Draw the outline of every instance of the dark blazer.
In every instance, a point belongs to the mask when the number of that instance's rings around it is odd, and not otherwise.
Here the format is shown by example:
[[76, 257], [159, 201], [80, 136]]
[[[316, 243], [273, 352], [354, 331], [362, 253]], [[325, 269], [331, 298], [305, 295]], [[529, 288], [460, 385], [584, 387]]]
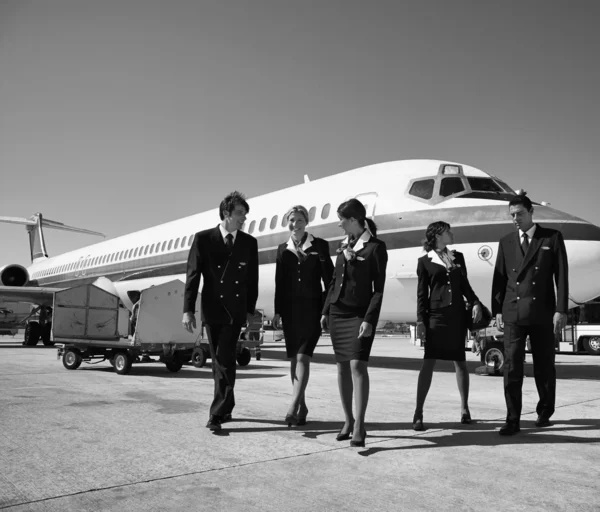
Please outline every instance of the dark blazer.
[[324, 289], [328, 291], [334, 268], [329, 252], [329, 245], [327, 241], [310, 235], [302, 250], [308, 255], [302, 262], [295, 253], [289, 250], [287, 242], [279, 245], [277, 250], [275, 280], [275, 294], [274, 309], [275, 313], [282, 314], [286, 308], [293, 307], [295, 298], [319, 300], [324, 300], [322, 281], [324, 285]]
[[323, 315], [329, 315], [330, 306], [338, 301], [342, 294], [344, 304], [351, 309], [356, 310], [359, 316], [364, 316], [364, 321], [376, 328], [382, 304], [386, 275], [386, 270], [388, 258], [386, 244], [378, 238], [371, 237], [356, 254], [356, 258], [351, 261], [347, 261], [343, 252], [339, 252], [335, 264], [334, 274], [322, 312]]
[[257, 239], [241, 231], [237, 232], [232, 253], [229, 255], [218, 226], [196, 234], [189, 252], [187, 267], [187, 277], [184, 295], [184, 312], [194, 312], [201, 275], [203, 279], [201, 299], [202, 321], [208, 324], [245, 324], [247, 313], [254, 313], [258, 296], [258, 258]]
[[492, 314], [502, 313], [504, 322], [525, 325], [533, 325], [551, 322], [555, 312], [568, 313], [568, 266], [566, 249], [562, 235], [559, 231], [543, 227], [538, 224], [531, 240], [527, 254], [523, 256], [518, 231], [505, 236], [500, 240], [498, 250], [492, 286]]
[[431, 251], [418, 259], [417, 274], [418, 278], [417, 291], [417, 321], [427, 323], [430, 311], [444, 308], [459, 303], [465, 309], [465, 297], [470, 304], [480, 303], [468, 280], [466, 265], [463, 254], [457, 251], [452, 251], [454, 262], [458, 271], [449, 271], [436, 254]]

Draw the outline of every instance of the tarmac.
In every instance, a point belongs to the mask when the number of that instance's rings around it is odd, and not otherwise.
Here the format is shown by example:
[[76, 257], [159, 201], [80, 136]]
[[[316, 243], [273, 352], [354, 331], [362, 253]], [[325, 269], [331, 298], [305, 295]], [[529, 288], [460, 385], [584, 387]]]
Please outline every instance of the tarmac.
[[510, 438], [497, 435], [505, 416], [502, 377], [474, 375], [480, 359], [468, 351], [467, 359], [471, 375], [470, 409], [475, 423], [460, 425], [460, 402], [452, 362], [438, 362], [424, 412], [425, 432], [412, 431], [416, 385], [423, 352], [405, 337], [376, 338], [370, 361], [371, 392], [366, 424], [368, 435], [365, 448], [354, 448], [335, 439], [343, 418], [337, 387], [336, 368], [329, 338], [322, 338], [314, 355], [307, 395], [309, 410], [307, 426], [289, 428], [283, 422], [292, 391], [283, 341], [264, 344], [261, 359], [237, 370], [235, 419], [218, 435], [205, 428], [213, 389], [210, 367], [185, 366], [179, 373], [170, 373], [162, 363], [135, 364], [130, 375], [117, 375], [107, 361], [66, 371], [52, 347], [22, 347], [20, 337], [0, 337], [0, 510], [14, 512], [61, 511], [321, 511], [416, 511], [475, 510], [527, 511], [600, 510], [600, 356], [557, 354], [557, 408], [550, 428], [535, 428], [537, 397], [530, 354], [527, 358], [521, 433]]

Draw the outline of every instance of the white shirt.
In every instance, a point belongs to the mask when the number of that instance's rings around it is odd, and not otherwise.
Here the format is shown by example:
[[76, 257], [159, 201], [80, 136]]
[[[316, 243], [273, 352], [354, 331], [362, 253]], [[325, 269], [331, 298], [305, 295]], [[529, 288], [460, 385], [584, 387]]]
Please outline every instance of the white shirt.
[[531, 241], [535, 232], [536, 228], [537, 227], [535, 223], [533, 225], [528, 231], [524, 232], [520, 229], [518, 230], [519, 232], [519, 236], [520, 244], [523, 244], [523, 234], [527, 234], [529, 243]]
[[237, 234], [237, 230], [234, 231], [230, 233], [226, 231], [226, 229], [220, 224], [219, 223], [219, 227], [224, 243], [227, 244], [227, 235], [231, 234], [233, 237], [233, 243], [235, 243], [236, 236]]

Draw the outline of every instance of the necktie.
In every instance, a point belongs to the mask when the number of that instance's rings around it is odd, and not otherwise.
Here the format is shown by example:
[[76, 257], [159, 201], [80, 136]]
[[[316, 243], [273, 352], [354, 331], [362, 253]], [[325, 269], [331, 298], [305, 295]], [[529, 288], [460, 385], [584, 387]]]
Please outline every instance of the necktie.
[[523, 233], [522, 237], [523, 239], [521, 247], [524, 255], [527, 253], [529, 246], [529, 242], [527, 233]]
[[231, 253], [232, 252], [234, 243], [233, 242], [233, 236], [230, 232], [226, 237], [226, 246], [227, 250]]

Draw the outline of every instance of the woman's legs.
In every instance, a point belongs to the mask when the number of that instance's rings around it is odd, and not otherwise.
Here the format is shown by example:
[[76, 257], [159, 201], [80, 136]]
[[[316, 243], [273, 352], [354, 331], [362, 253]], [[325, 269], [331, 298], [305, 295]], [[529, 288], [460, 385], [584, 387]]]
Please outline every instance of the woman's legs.
[[416, 400], [415, 417], [422, 416], [424, 404], [432, 381], [433, 371], [436, 363], [436, 359], [424, 359], [419, 375], [418, 380], [417, 393]]
[[348, 433], [353, 430], [354, 420], [352, 409], [353, 381], [350, 361], [337, 362], [338, 376], [338, 384], [342, 406], [345, 417], [345, 423], [340, 433], [341, 434]]
[[304, 354], [297, 354], [291, 361], [290, 372], [293, 388], [292, 402], [288, 410], [288, 414], [295, 415], [299, 409], [304, 412], [308, 410], [305, 401], [305, 392], [308, 382], [310, 374], [310, 366], [311, 356]]
[[454, 361], [456, 376], [457, 383], [461, 399], [461, 410], [462, 414], [469, 413], [468, 401], [469, 393], [469, 375], [467, 367], [466, 361]]
[[365, 428], [364, 421], [369, 397], [370, 383], [368, 371], [368, 362], [359, 360], [352, 360], [350, 363], [353, 386], [355, 391], [354, 396], [356, 415], [355, 427], [353, 433], [353, 440], [360, 440], [364, 439], [363, 433], [365, 432]]

